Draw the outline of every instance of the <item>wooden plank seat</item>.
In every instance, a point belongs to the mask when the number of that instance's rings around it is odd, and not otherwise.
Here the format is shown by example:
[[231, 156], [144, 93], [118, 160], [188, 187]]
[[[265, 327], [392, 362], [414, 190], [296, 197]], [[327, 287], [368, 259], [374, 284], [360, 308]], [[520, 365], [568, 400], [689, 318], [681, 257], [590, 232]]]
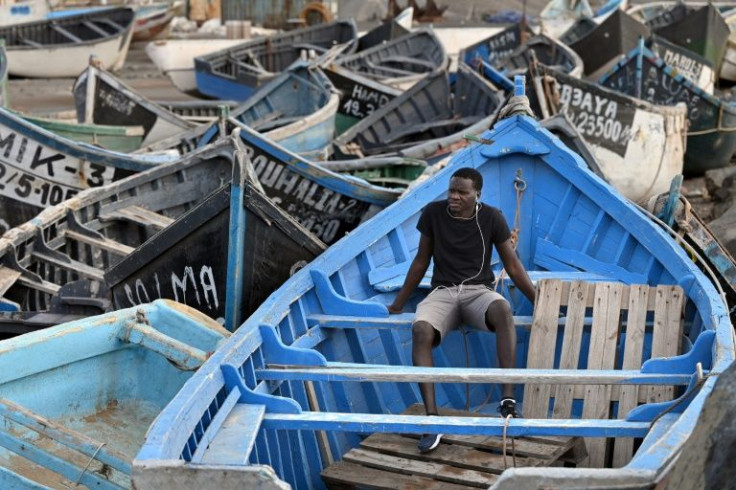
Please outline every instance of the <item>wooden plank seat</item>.
[[[503, 452], [503, 436], [445, 435], [437, 449], [431, 453], [419, 454], [416, 448], [418, 435], [375, 433], [363, 440], [359, 448], [354, 448], [344, 455], [342, 460], [323, 470], [322, 476], [328, 488], [356, 488], [407, 489], [424, 488], [453, 489], [486, 488], [492, 485], [506, 468], [513, 465], [538, 467], [558, 465], [564, 461], [577, 462], [586, 455], [582, 438], [529, 437], [515, 438], [512, 451], [511, 441], [507, 440], [506, 458]], [[456, 410], [440, 409], [441, 416], [478, 416], [478, 414]], [[424, 413], [422, 404], [416, 404], [409, 407], [403, 415], [420, 415]]]
[[129, 206], [101, 213], [99, 217], [100, 221], [113, 220], [122, 220], [145, 226], [149, 226], [157, 230], [160, 230], [165, 228], [175, 221], [173, 219], [145, 208], [135, 205]]

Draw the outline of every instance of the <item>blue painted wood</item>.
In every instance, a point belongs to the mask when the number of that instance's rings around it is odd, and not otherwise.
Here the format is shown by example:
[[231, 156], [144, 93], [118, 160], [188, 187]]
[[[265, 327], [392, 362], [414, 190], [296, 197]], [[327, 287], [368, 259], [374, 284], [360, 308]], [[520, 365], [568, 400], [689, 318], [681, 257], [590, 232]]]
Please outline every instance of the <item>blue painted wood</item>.
[[246, 232], [246, 210], [244, 205], [245, 185], [246, 176], [242, 160], [235, 158], [231, 187], [229, 227], [228, 257], [227, 261], [226, 298], [225, 326], [232, 332], [242, 323], [243, 299], [243, 284], [242, 275], [244, 271], [244, 260]]
[[48, 451], [18, 437], [15, 437], [9, 432], [0, 432], [0, 445], [17, 454], [21, 454], [26, 458], [55, 473], [62, 475], [67, 479], [73, 482], [77, 482], [88, 487], [92, 487], [107, 490], [119, 489], [123, 488], [110, 481], [94, 472], [85, 471], [85, 468], [71, 463], [64, 459], [53, 454]]
[[[209, 445], [214, 439], [224, 422], [238, 402], [240, 398], [240, 393], [239, 389], [233, 389], [219, 407], [214, 416], [208, 411], [204, 413], [201, 420], [198, 425], [202, 428], [202, 432], [199, 436], [196, 449], [188, 460], [195, 463], [202, 462]], [[252, 405], [253, 409], [257, 409], [258, 405]]]
[[388, 308], [383, 304], [372, 302], [360, 302], [350, 300], [343, 296], [339, 295], [325, 273], [316, 269], [311, 269], [310, 273], [315, 285], [315, 289], [323, 309], [326, 313], [331, 314], [345, 315], [367, 317], [383, 317], [388, 316]]
[[162, 334], [156, 329], [141, 323], [131, 323], [119, 331], [118, 337], [122, 340], [129, 343], [140, 345], [162, 355], [181, 368], [185, 370], [195, 370], [207, 359], [207, 353], [199, 349], [193, 348], [186, 343], [177, 340], [167, 335]]
[[549, 241], [539, 239], [536, 246], [537, 255], [541, 257], [548, 257], [551, 259], [585, 271], [589, 271], [593, 270], [602, 275], [606, 275], [611, 279], [619, 280], [627, 284], [642, 284], [647, 282], [647, 278], [641, 274], [631, 272], [621, 267], [609, 263], [605, 263], [592, 258], [587, 254], [568, 249], [564, 249], [556, 246]]
[[681, 355], [675, 357], [650, 359], [642, 364], [641, 373], [667, 372], [674, 373], [690, 373], [695, 372], [696, 366], [699, 362], [704, 370], [708, 370], [712, 369], [712, 349], [714, 348], [715, 336], [715, 332], [711, 331], [706, 331], [698, 336], [691, 350]]
[[[304, 412], [300, 414], [266, 414], [262, 423], [263, 428], [285, 430], [338, 430], [365, 433], [383, 432], [392, 433], [434, 433], [466, 435], [503, 436], [505, 420], [499, 417], [456, 417], [440, 416], [436, 417], [376, 414], [331, 414], [329, 418], [321, 414]], [[619, 437], [644, 437], [649, 429], [649, 422], [633, 421], [588, 419], [576, 421], [573, 425], [566, 420], [552, 419], [529, 419], [517, 418], [510, 421], [506, 430], [507, 437], [521, 437], [533, 435], [544, 436]]]
[[196, 453], [191, 461], [206, 464], [229, 465], [242, 465], [247, 463], [251, 451], [255, 444], [255, 437], [257, 432], [251, 429], [260, 425], [265, 413], [265, 406], [250, 404], [234, 404], [227, 416], [215, 430], [216, 436], [204, 445], [205, 450], [201, 453], [201, 459], [197, 459], [198, 453]]
[[267, 360], [272, 363], [290, 364], [292, 363], [305, 365], [322, 366], [326, 365], [327, 361], [323, 355], [312, 349], [304, 349], [285, 345], [272, 326], [262, 325], [260, 328], [263, 341], [262, 348]]
[[689, 385], [694, 370], [682, 373], [666, 371], [644, 373], [634, 370], [563, 370], [476, 368], [464, 368], [442, 367], [426, 368], [411, 366], [369, 365], [371, 364], [329, 362], [325, 367], [308, 367], [304, 366], [275, 367], [259, 369], [256, 373], [259, 380], [299, 380], [341, 382], [358, 381], [397, 382], [401, 383], [433, 381], [439, 383], [502, 383], [506, 382], [514, 384], [538, 383], [545, 384], [577, 384], [588, 385], [593, 383], [592, 376], [598, 384], [625, 385]]
[[689, 384], [683, 395], [673, 400], [663, 402], [641, 405], [631, 410], [625, 420], [637, 422], [646, 421], [652, 421], [665, 412], [677, 412], [681, 413], [686, 410], [689, 404], [695, 397], [697, 393], [694, 389], [695, 385], [699, 382], [696, 374], [693, 374]]
[[119, 471], [130, 474], [131, 470], [131, 465], [124, 455], [117, 453], [113, 450], [104, 450], [104, 444], [75, 431], [68, 429], [45, 418], [39, 416], [8, 400], [0, 400], [0, 415], [5, 419], [24, 426], [43, 436], [58, 442], [88, 457], [93, 458]]
[[235, 389], [239, 390], [240, 394], [239, 402], [249, 404], [264, 405], [269, 412], [293, 413], [300, 413], [301, 409], [297, 403], [292, 400], [282, 397], [263, 394], [256, 391], [246, 386], [236, 367], [225, 363], [221, 367], [223, 377], [229, 392]]

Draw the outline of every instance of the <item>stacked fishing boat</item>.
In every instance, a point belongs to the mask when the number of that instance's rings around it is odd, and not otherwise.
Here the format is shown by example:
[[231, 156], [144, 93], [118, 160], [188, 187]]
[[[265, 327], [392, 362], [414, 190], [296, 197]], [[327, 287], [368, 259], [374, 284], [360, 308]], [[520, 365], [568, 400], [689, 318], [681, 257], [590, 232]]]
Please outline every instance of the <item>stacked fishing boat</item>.
[[[682, 103], [687, 109], [687, 143], [681, 170], [690, 175], [699, 175], [707, 170], [728, 165], [736, 149], [736, 107], [717, 90], [719, 74], [723, 73], [728, 57], [728, 39], [732, 32], [728, 19], [732, 19], [732, 4], [686, 2], [655, 2], [633, 7], [626, 12], [614, 9], [600, 22], [594, 22], [587, 16], [582, 16], [559, 38], [581, 56], [584, 66], [584, 76], [591, 84], [578, 84], [578, 89], [569, 88], [563, 109], [586, 139], [598, 139], [606, 135], [605, 119], [595, 118], [604, 107], [607, 99], [594, 84], [622, 93], [641, 110], [643, 101], [653, 106], [675, 106]], [[632, 181], [640, 178], [645, 190], [651, 184], [663, 193], [667, 188], [667, 181], [678, 172], [680, 153], [656, 150], [644, 152], [654, 157], [635, 163], [645, 170], [643, 175], [616, 162], [606, 173], [612, 183], [616, 182], [615, 172], [633, 174]], [[535, 93], [552, 105], [540, 108], [546, 117], [556, 112], [561, 102], [553, 100], [552, 80], [557, 79], [556, 87], [573, 87], [570, 82], [561, 83], [554, 67], [552, 71], [544, 69], [545, 75], [536, 78]], [[673, 120], [665, 131], [668, 139], [675, 133], [680, 134], [684, 125]], [[622, 185], [633, 199], [645, 199], [657, 193], [646, 195]], [[580, 105], [589, 105], [593, 117], [581, 117]], [[571, 110], [569, 95], [575, 97], [574, 105], [579, 109]], [[608, 122], [610, 128], [618, 123], [626, 125], [623, 120]], [[659, 182], [653, 184], [650, 177], [655, 175]], [[590, 94], [593, 98], [586, 102], [584, 94]], [[597, 101], [601, 104], [595, 108], [589, 102]], [[596, 151], [596, 158], [606, 158]], [[499, 79], [499, 74], [488, 75]], [[538, 59], [544, 65], [551, 64]]]

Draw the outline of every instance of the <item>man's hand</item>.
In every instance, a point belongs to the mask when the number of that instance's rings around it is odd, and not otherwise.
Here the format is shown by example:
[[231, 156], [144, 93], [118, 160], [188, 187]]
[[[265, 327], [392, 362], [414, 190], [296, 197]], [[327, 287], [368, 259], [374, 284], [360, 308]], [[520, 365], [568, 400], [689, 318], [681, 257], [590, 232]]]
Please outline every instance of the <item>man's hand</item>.
[[387, 307], [387, 308], [390, 314], [398, 314], [402, 313], [403, 309], [403, 307], [399, 307], [394, 304], [392, 304]]

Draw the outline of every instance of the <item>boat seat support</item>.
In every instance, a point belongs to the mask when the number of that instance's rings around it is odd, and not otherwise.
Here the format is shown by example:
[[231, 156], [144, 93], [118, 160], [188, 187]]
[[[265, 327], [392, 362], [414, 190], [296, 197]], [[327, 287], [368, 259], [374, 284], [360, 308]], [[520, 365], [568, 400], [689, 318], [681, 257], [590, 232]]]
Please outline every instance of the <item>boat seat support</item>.
[[311, 366], [326, 366], [328, 363], [324, 356], [316, 350], [287, 346], [282, 342], [281, 338], [273, 326], [265, 325], [260, 325], [260, 332], [263, 340], [262, 349], [266, 360], [277, 364], [294, 363]]
[[374, 302], [362, 302], [349, 299], [342, 295], [338, 294], [334, 287], [325, 273], [316, 269], [311, 269], [310, 273], [315, 286], [315, 290], [323, 310], [327, 314], [367, 317], [388, 317], [388, 310], [385, 304]]
[[271, 413], [296, 414], [301, 413], [301, 408], [293, 399], [261, 393], [246, 386], [242, 377], [239, 371], [235, 366], [226, 363], [221, 365], [221, 369], [228, 392], [237, 389], [240, 395], [238, 399], [239, 403], [265, 406], [266, 412]]

